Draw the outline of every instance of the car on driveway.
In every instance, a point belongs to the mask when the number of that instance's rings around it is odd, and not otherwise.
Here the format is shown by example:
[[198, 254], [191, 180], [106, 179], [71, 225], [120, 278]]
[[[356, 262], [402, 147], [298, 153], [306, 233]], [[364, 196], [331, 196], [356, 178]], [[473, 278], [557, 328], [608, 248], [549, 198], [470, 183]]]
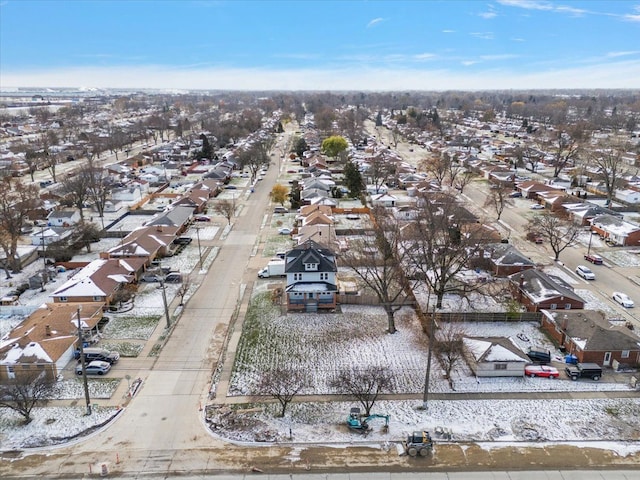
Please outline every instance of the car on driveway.
[[539, 204], [534, 204], [530, 206], [530, 209], [535, 210], [543, 210], [544, 208], [544, 206]]
[[291, 228], [285, 227], [283, 227], [278, 230], [278, 232], [279, 234], [284, 235], [289, 235], [291, 234], [293, 230]]
[[584, 259], [596, 265], [601, 265], [603, 264], [603, 260], [601, 256], [594, 254], [584, 254]]
[[578, 265], [576, 269], [576, 273], [581, 277], [586, 280], [595, 280], [595, 274], [587, 267], [582, 265]]
[[615, 301], [621, 305], [626, 308], [630, 308], [634, 307], [634, 303], [632, 299], [627, 295], [621, 292], [614, 292], [612, 296], [612, 297]]
[[509, 197], [514, 198], [518, 198], [522, 197], [522, 193], [518, 191], [516, 191], [509, 194]]
[[205, 215], [199, 215], [194, 217], [195, 221], [200, 222], [209, 222], [211, 221], [210, 217], [209, 217]]
[[[110, 362], [94, 360], [85, 365], [86, 375], [103, 375], [109, 372], [111, 368]], [[77, 375], [82, 375], [82, 365], [81, 363], [76, 366], [75, 371]]]
[[526, 365], [525, 368], [525, 375], [531, 377], [540, 377], [553, 379], [559, 377], [559, 371], [554, 367], [543, 365]]

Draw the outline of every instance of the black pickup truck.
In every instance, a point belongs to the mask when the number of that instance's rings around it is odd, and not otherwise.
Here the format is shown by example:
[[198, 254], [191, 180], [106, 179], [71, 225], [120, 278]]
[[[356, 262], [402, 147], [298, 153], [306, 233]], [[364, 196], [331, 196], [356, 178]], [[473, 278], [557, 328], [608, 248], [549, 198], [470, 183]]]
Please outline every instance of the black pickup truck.
[[579, 363], [575, 365], [570, 365], [565, 368], [565, 371], [570, 378], [574, 381], [576, 381], [580, 378], [589, 378], [595, 381], [599, 380], [602, 375], [602, 367], [597, 364], [593, 363]]

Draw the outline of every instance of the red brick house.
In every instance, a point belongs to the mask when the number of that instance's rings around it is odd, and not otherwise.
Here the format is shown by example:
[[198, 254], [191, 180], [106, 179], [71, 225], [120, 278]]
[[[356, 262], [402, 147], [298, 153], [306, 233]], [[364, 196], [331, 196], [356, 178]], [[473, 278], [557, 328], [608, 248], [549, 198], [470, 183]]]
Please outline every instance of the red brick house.
[[583, 309], [585, 304], [585, 300], [573, 292], [573, 288], [558, 277], [548, 275], [541, 271], [536, 269], [528, 269], [511, 275], [508, 277], [510, 281], [510, 288], [514, 299], [526, 307], [527, 311], [539, 311], [543, 309], [552, 310], [563, 309], [561, 310], [579, 309]]
[[616, 361], [620, 364], [634, 366], [640, 364], [640, 338], [624, 325], [612, 325], [606, 318], [604, 312], [588, 310], [556, 312], [542, 309], [542, 327], [545, 331], [571, 354], [575, 355], [579, 362], [593, 362], [606, 367], [610, 366]]

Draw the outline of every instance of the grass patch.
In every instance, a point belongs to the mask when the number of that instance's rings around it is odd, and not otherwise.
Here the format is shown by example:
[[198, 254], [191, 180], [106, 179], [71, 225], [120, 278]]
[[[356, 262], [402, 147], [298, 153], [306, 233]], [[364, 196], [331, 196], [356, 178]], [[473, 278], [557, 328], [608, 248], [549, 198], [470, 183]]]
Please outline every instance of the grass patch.
[[152, 315], [145, 315], [139, 316], [125, 315], [123, 316], [113, 315], [110, 321], [105, 328], [104, 334], [107, 338], [114, 339], [130, 339], [147, 340], [151, 335], [156, 327], [161, 315], [156, 314]]
[[156, 343], [152, 348], [148, 356], [153, 357], [154, 357], [158, 356], [161, 350], [162, 346], [162, 344], [158, 343]]
[[112, 351], [116, 351], [123, 357], [137, 357], [143, 349], [143, 345], [129, 342], [104, 342], [100, 344], [102, 347]]

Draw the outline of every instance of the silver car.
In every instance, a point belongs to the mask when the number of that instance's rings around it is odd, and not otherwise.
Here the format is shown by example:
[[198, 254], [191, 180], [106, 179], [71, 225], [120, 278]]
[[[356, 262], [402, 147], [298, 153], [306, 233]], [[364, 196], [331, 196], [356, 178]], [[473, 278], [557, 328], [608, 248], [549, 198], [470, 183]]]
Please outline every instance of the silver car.
[[[103, 375], [109, 372], [111, 368], [111, 364], [107, 362], [103, 361], [95, 360], [85, 365], [86, 375]], [[75, 371], [77, 375], [82, 375], [82, 365], [80, 362], [76, 367]]]

